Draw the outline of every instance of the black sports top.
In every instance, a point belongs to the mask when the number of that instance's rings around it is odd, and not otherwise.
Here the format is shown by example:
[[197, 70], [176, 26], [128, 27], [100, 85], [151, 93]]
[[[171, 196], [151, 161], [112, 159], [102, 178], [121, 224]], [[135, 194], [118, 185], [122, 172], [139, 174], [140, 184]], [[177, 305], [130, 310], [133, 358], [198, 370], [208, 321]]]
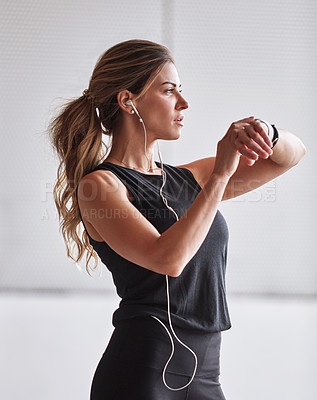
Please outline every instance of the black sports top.
[[[228, 236], [228, 229], [224, 218], [218, 209], [211, 227], [202, 245], [186, 266], [180, 276], [174, 278], [169, 276], [170, 309], [173, 326], [209, 332], [217, 332], [229, 329], [231, 326], [226, 299], [225, 278]], [[165, 275], [153, 272], [122, 257], [117, 253], [105, 242], [96, 241], [89, 236], [90, 243], [112, 275], [118, 294], [122, 299], [117, 310], [113, 314], [114, 327], [119, 321], [141, 315], [155, 315], [167, 324], [167, 312], [166, 279]], [[103, 162], [92, 170], [109, 170], [120, 179], [133, 196], [131, 202], [156, 228], [161, 233], [168, 229], [176, 220], [175, 214], [165, 206], [159, 192], [162, 182], [163, 176], [145, 174], [135, 170], [107, 162]], [[185, 168], [176, 167], [163, 163], [167, 178], [163, 190], [164, 197], [180, 218], [191, 205], [201, 189], [191, 172]]]

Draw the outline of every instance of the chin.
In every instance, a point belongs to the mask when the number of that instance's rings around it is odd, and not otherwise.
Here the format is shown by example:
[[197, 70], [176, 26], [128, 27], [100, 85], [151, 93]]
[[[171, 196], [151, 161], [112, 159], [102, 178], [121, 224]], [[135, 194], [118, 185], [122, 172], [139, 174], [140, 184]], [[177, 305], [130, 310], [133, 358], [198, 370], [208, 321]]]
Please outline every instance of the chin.
[[163, 133], [164, 132], [160, 132], [160, 134], [156, 136], [156, 139], [161, 140], [176, 140], [180, 138], [181, 136], [181, 130], [180, 128], [176, 129], [175, 128], [173, 129], [167, 130]]
[[181, 133], [180, 131], [176, 133], [175, 132], [170, 135], [169, 136], [164, 138], [164, 140], [177, 140], [181, 137]]

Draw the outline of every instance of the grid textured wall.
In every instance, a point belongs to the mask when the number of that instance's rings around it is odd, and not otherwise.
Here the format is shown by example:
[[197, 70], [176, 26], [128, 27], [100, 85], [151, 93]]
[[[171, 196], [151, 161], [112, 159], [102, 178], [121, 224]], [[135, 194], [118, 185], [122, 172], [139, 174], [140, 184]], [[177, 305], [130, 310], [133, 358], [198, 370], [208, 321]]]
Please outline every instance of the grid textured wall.
[[185, 126], [178, 142], [160, 143], [164, 161], [175, 165], [215, 154], [216, 143], [225, 133], [231, 122], [253, 114], [273, 122], [279, 127], [288, 129], [301, 137], [308, 149], [308, 154], [298, 167], [253, 193], [222, 204], [221, 209], [228, 222], [230, 234], [227, 286], [230, 292], [255, 293], [317, 294], [315, 229], [316, 221], [315, 200], [316, 143], [315, 126], [316, 92], [316, 27], [317, 3], [311, 0], [297, 1], [189, 1], [80, 1], [60, 0], [53, 2], [17, 0], [1, 4], [1, 94], [2, 158], [1, 222], [1, 254], [0, 289], [83, 290], [105, 290], [113, 287], [110, 274], [104, 270], [102, 279], [91, 279], [67, 259], [64, 244], [58, 230], [58, 223], [52, 193], [57, 163], [47, 142], [45, 130], [59, 98], [77, 96], [87, 87], [92, 70], [99, 55], [115, 43], [132, 38], [144, 38], [166, 44], [174, 53], [185, 96], [191, 105], [185, 114]]

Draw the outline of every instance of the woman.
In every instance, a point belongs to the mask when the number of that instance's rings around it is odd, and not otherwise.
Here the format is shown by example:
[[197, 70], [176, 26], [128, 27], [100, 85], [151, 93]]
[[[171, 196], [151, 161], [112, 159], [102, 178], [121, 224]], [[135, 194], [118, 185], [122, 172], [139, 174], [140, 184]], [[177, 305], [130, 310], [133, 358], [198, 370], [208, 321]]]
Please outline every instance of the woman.
[[[221, 332], [231, 327], [225, 292], [225, 278], [228, 232], [224, 218], [218, 210], [219, 202], [250, 191], [277, 177], [298, 163], [306, 151], [301, 141], [293, 134], [250, 116], [233, 123], [218, 144], [216, 156], [197, 160], [185, 165], [173, 166], [163, 163], [159, 152], [160, 162], [154, 161], [154, 145], [159, 140], [175, 140], [180, 137], [184, 114], [189, 105], [181, 93], [181, 85], [172, 55], [164, 46], [146, 40], [130, 40], [113, 46], [98, 60], [88, 87], [79, 98], [68, 103], [50, 125], [51, 139], [61, 161], [54, 193], [68, 255], [78, 262], [86, 250], [89, 254], [87, 265], [92, 256], [97, 259], [96, 253], [111, 272], [121, 301], [113, 316], [114, 332], [95, 372], [91, 390], [91, 400], [114, 399], [134, 399], [143, 400], [182, 399], [217, 400], [225, 398], [219, 382], [219, 363]], [[112, 145], [106, 157], [102, 152], [102, 134], [112, 137]], [[71, 254], [69, 244], [71, 238], [78, 247], [77, 259]], [[77, 229], [82, 221], [85, 228], [80, 238]], [[71, 207], [66, 205], [71, 199]]]

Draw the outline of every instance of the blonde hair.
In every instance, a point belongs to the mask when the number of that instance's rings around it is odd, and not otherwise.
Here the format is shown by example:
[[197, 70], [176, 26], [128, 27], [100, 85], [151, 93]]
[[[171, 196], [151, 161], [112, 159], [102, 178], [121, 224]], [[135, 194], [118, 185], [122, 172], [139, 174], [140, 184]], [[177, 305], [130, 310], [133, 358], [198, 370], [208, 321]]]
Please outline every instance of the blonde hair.
[[[102, 139], [102, 133], [111, 138], [119, 118], [119, 112], [120, 108], [117, 101], [117, 94], [122, 90], [128, 90], [139, 98], [146, 92], [159, 72], [166, 63], [174, 61], [170, 51], [164, 46], [150, 41], [134, 39], [119, 43], [107, 50], [98, 60], [92, 74], [88, 89], [83, 95], [64, 104], [57, 116], [52, 119], [48, 127], [50, 141], [59, 158], [60, 163], [58, 167], [56, 183], [53, 190], [54, 198], [58, 213], [60, 227], [66, 246], [67, 256], [77, 263], [81, 260], [86, 250], [86, 270], [90, 274], [91, 270], [95, 270], [99, 263], [99, 257], [90, 244], [88, 235], [83, 227], [78, 203], [77, 188], [82, 177], [88, 173], [101, 162], [110, 148], [106, 146]], [[92, 269], [88, 264], [92, 256], [95, 261], [95, 265]], [[103, 155], [103, 146], [107, 148]], [[73, 251], [77, 248], [77, 256]], [[96, 110], [96, 107], [99, 111], [99, 117]]]

